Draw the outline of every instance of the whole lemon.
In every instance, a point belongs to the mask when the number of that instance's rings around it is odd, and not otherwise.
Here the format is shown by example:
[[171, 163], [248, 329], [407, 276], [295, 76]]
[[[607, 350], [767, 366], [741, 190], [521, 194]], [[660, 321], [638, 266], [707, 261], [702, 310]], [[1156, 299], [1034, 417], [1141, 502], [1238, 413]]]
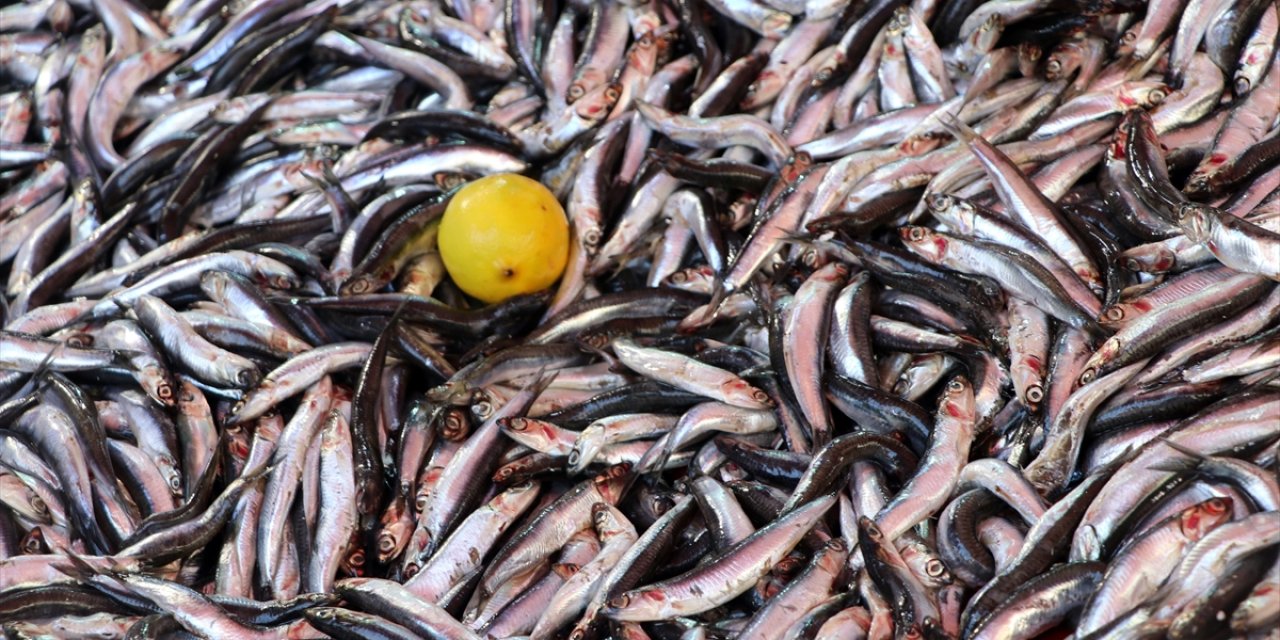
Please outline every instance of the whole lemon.
[[551, 192], [539, 182], [517, 174], [498, 174], [476, 180], [459, 189], [447, 206], [439, 227], [438, 248], [445, 267], [453, 281], [467, 294], [485, 302], [497, 302], [519, 294], [535, 292], [550, 287], [561, 275], [567, 262], [569, 246], [569, 228], [564, 210]]

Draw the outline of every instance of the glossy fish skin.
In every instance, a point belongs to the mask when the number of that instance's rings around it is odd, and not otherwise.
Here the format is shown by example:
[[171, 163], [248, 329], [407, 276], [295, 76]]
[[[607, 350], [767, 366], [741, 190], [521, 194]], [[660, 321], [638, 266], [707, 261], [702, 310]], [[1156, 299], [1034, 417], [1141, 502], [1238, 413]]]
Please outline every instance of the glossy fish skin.
[[736, 376], [717, 368], [702, 364], [680, 355], [639, 346], [629, 340], [615, 340], [613, 348], [621, 361], [638, 372], [645, 373], [679, 388], [746, 409], [768, 409], [772, 402], [765, 393]]
[[569, 577], [552, 598], [547, 610], [531, 633], [531, 637], [548, 637], [554, 631], [581, 613], [599, 588], [606, 574], [637, 539], [637, 534], [633, 525], [621, 512], [611, 505], [597, 505], [592, 508], [593, 525], [601, 542], [600, 550], [591, 561], [581, 565], [576, 573]]
[[1096, 586], [1101, 577], [1102, 569], [1099, 563], [1081, 563], [1064, 565], [1026, 584], [1012, 595], [1010, 600], [994, 612], [985, 625], [979, 628], [973, 637], [978, 638], [1015, 637], [1031, 637], [1044, 630], [1055, 626], [1080, 605]]
[[[686, 637], [1029, 638], [1077, 625], [1080, 637], [1261, 637], [1277, 623], [1277, 360], [1280, 104], [1276, 8], [1268, 0], [690, 0], [361, 2], [34, 0], [0, 8], [0, 584], [9, 635], [272, 638]], [[545, 185], [567, 209], [570, 260], [554, 287], [487, 305], [459, 290], [435, 249], [434, 227], [460, 187], [495, 173], [521, 173]]]
[[[651, 586], [631, 590], [610, 601], [604, 613], [613, 619], [625, 621], [641, 621], [665, 618], [675, 612], [698, 612], [707, 610], [742, 593], [770, 566], [788, 552], [834, 502], [833, 498], [823, 497], [799, 508], [721, 554], [724, 569], [720, 569], [714, 561], [709, 568], [699, 569]], [[724, 583], [719, 571], [726, 571], [730, 582]], [[705, 588], [700, 585], [705, 581], [709, 581]]]
[[[481, 566], [479, 561], [514, 520], [527, 509], [538, 495], [539, 487], [532, 483], [525, 483], [513, 487], [500, 494], [484, 506], [470, 514], [440, 546], [440, 550], [432, 556], [430, 561], [417, 570], [404, 585], [418, 596], [431, 601], [437, 601], [444, 593], [446, 589]], [[480, 536], [481, 541], [477, 544], [475, 536]]]
[[1140, 360], [1101, 377], [1094, 378], [1078, 389], [1068, 398], [1050, 424], [1046, 426], [1045, 441], [1038, 456], [1027, 464], [1025, 471], [1029, 480], [1042, 491], [1049, 493], [1060, 490], [1068, 484], [1066, 469], [1075, 469], [1084, 437], [1085, 426], [1099, 405], [1120, 387], [1136, 376], [1145, 360]]
[[930, 213], [944, 222], [958, 233], [980, 240], [996, 243], [1027, 254], [1048, 270], [1076, 304], [1096, 316], [1100, 309], [1097, 297], [1058, 255], [1024, 227], [1015, 222], [1002, 219], [996, 212], [960, 198], [941, 194], [930, 194], [926, 199]]
[[1080, 379], [1085, 383], [1101, 373], [1107, 373], [1152, 353], [1158, 348], [1155, 336], [1177, 336], [1193, 327], [1196, 322], [1225, 315], [1256, 300], [1270, 289], [1271, 284], [1264, 279], [1250, 274], [1237, 274], [1225, 279], [1221, 289], [1207, 290], [1172, 303], [1126, 327], [1104, 342], [1085, 364], [1085, 370]]
[[309, 388], [332, 371], [355, 367], [372, 349], [371, 345], [351, 342], [328, 345], [296, 356], [267, 374], [236, 404], [227, 422], [241, 422], [259, 417], [285, 398]]
[[877, 514], [875, 520], [887, 540], [893, 541], [902, 533], [938, 510], [957, 482], [960, 466], [968, 457], [976, 421], [973, 390], [968, 381], [960, 376], [949, 381], [936, 413], [937, 424], [928, 449], [916, 473], [904, 486], [903, 490]]
[[832, 308], [832, 326], [829, 349], [833, 367], [841, 375], [873, 387], [879, 386], [870, 342], [868, 338], [870, 310], [870, 274], [858, 273], [838, 294]]
[[[65, 414], [49, 407], [34, 410], [41, 413], [27, 413], [28, 419], [16, 425], [21, 433], [27, 434], [41, 451], [59, 451], [63, 454], [50, 459], [67, 501], [72, 525], [89, 548], [110, 548], [94, 516], [93, 497], [93, 486], [85, 453], [75, 444], [76, 440], [70, 420]], [[37, 420], [45, 426], [37, 431], [30, 430]]]
[[194, 375], [211, 384], [231, 388], [250, 388], [261, 379], [256, 364], [241, 356], [221, 349], [205, 340], [175, 311], [161, 300], [152, 296], [143, 295], [134, 304], [133, 311], [141, 325], [159, 342], [170, 357], [182, 363]]
[[507, 579], [528, 568], [554, 551], [554, 546], [559, 544], [557, 538], [581, 529], [589, 522], [592, 505], [598, 502], [614, 503], [618, 498], [617, 493], [621, 488], [625, 472], [616, 466], [604, 474], [586, 482], [578, 484], [543, 509], [500, 550], [485, 572], [481, 588], [491, 591]]
[[353, 454], [350, 430], [341, 413], [332, 409], [318, 437], [320, 450], [319, 467], [323, 488], [320, 494], [319, 517], [316, 526], [310, 565], [306, 573], [307, 583], [303, 588], [307, 593], [324, 593], [332, 590], [332, 583], [341, 561], [348, 550], [348, 544], [357, 526], [354, 504], [356, 500]]
[[1208, 206], [1188, 204], [1177, 209], [1175, 219], [1190, 240], [1202, 243], [1225, 265], [1237, 271], [1256, 274], [1274, 280], [1280, 280], [1280, 270], [1275, 269], [1271, 259], [1280, 249], [1280, 235], [1254, 224]]
[[829, 441], [831, 431], [829, 410], [820, 390], [824, 367], [822, 349], [828, 341], [830, 310], [837, 289], [843, 285], [848, 270], [840, 263], [832, 263], [815, 272], [797, 291], [792, 313], [788, 316], [783, 328], [784, 352], [787, 377], [792, 383], [793, 391], [811, 430], [813, 444], [820, 447]]
[[477, 638], [475, 633], [455, 620], [442, 609], [413, 595], [396, 583], [385, 580], [366, 578], [351, 578], [338, 583], [336, 588], [345, 598], [418, 634], [430, 637]]
[[1181, 547], [1193, 544], [1228, 517], [1231, 502], [1215, 499], [1194, 506], [1163, 523], [1159, 523], [1141, 537], [1131, 541], [1116, 559], [1103, 577], [1097, 592], [1086, 605], [1082, 614], [1079, 628], [1082, 633], [1087, 634], [1101, 628], [1117, 614], [1126, 610], [1154, 589], [1151, 585], [1163, 581], [1159, 575], [1147, 578], [1142, 576], [1142, 569], [1135, 575], [1132, 568], [1153, 565], [1141, 559], [1167, 554], [1181, 556]]
[[1050, 273], [1024, 253], [982, 241], [967, 241], [931, 231], [921, 227], [905, 227], [899, 231], [910, 248], [926, 258], [959, 271], [988, 276], [1006, 283], [1012, 294], [1019, 297], [1076, 328], [1091, 329], [1096, 325], [1094, 317], [1072, 299]]
[[820, 602], [830, 591], [847, 558], [848, 550], [843, 540], [835, 538], [815, 554], [813, 559], [801, 574], [776, 596], [771, 605], [762, 609], [743, 630], [742, 637], [776, 637], [794, 615], [793, 611], [808, 609]]

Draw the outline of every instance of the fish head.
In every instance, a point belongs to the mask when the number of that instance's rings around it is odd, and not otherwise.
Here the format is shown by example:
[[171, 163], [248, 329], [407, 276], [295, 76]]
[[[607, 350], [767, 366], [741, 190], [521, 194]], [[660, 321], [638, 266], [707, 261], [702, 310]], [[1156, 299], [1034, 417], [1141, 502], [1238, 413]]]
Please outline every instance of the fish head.
[[1126, 308], [1128, 305], [1124, 303], [1117, 303], [1106, 308], [1103, 312], [1101, 322], [1105, 326], [1113, 326], [1117, 323], [1123, 322], [1127, 314]]
[[621, 463], [610, 467], [595, 477], [591, 481], [602, 498], [611, 504], [616, 504], [620, 498], [623, 491], [627, 484], [627, 480], [631, 472], [631, 465], [627, 463]]
[[1183, 535], [1190, 540], [1198, 540], [1221, 524], [1229, 521], [1233, 513], [1233, 501], [1228, 497], [1215, 497], [1183, 511], [1180, 515], [1179, 525]]
[[[1124, 109], [1150, 109], [1162, 103], [1169, 95], [1169, 86], [1163, 82], [1132, 82], [1117, 94], [1116, 98]], [[1152, 133], [1156, 128], [1151, 128]]]
[[798, 151], [788, 158], [784, 165], [780, 169], [780, 176], [783, 182], [789, 184], [794, 182], [813, 165], [812, 155], [804, 151]]
[[1122, 126], [1117, 128], [1111, 143], [1108, 147], [1108, 158], [1115, 160], [1121, 160], [1125, 159], [1129, 145], [1129, 133], [1126, 127]]
[[573, 103], [575, 112], [578, 117], [591, 122], [595, 122], [605, 117], [617, 102], [622, 94], [622, 85], [617, 82], [608, 82], [601, 85], [592, 90]]
[[667, 608], [667, 595], [660, 589], [639, 589], [626, 592], [608, 601], [604, 611], [606, 615], [619, 620], [654, 620], [666, 617], [665, 612]]
[[622, 516], [613, 506], [606, 503], [596, 503], [592, 505], [592, 522], [595, 529], [603, 540], [622, 531], [621, 520]]
[[701, 265], [678, 270], [667, 277], [666, 285], [686, 290], [703, 291], [709, 291], [714, 284], [716, 272], [710, 265]]
[[1211, 234], [1214, 219], [1210, 210], [1206, 207], [1197, 203], [1183, 203], [1175, 212], [1175, 221], [1190, 240], [1197, 242], [1204, 242]]
[[956, 199], [952, 196], [945, 193], [936, 192], [925, 195], [925, 202], [931, 213], [938, 214], [947, 212], [955, 205]]
[[1130, 56], [1133, 53], [1141, 24], [1139, 23], [1124, 32], [1118, 40], [1118, 45], [1116, 51], [1116, 57]]
[[342, 559], [340, 563], [344, 573], [348, 575], [360, 577], [364, 575], [366, 560], [365, 552], [361, 546], [357, 545], [353, 545], [348, 552]]
[[955, 419], [970, 420], [976, 419], [976, 401], [971, 383], [962, 376], [956, 376], [947, 383], [939, 405], [939, 413]]
[[919, 226], [906, 226], [899, 229], [899, 234], [904, 244], [912, 251], [932, 262], [939, 262], [945, 255], [949, 244], [946, 238], [925, 227]]

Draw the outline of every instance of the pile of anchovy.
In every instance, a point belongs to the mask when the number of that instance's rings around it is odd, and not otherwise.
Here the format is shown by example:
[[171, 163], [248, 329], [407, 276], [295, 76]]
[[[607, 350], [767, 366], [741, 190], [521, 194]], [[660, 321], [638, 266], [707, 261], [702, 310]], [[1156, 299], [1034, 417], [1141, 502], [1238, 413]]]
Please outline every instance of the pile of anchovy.
[[[26, 0], [0, 7], [0, 608], [6, 638], [982, 638], [1280, 638], [1280, 80], [1278, 4], [1267, 0], [173, 0]], [[562, 201], [571, 224], [568, 269], [553, 288], [485, 306], [461, 293], [445, 272], [433, 231], [454, 190], [475, 178], [507, 171], [536, 177]]]

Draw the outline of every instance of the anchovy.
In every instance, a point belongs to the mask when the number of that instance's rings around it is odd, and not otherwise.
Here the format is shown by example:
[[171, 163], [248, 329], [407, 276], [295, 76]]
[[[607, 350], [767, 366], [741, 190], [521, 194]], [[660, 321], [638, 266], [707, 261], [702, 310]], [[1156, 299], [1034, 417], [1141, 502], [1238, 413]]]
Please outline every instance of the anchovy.
[[[719, 561], [669, 580], [629, 591], [608, 602], [605, 615], [620, 621], [641, 621], [664, 618], [678, 613], [700, 613], [728, 601], [747, 590], [758, 577], [792, 548], [834, 503], [834, 498], [823, 497], [799, 508], [722, 553]], [[724, 570], [724, 577], [717, 574]]]
[[[289, 0], [35, 1], [0, 11], [0, 574], [0, 605], [9, 634], [308, 638], [643, 637], [1034, 637], [1076, 625], [1078, 637], [1260, 637], [1277, 623], [1277, 359], [1280, 150], [1276, 6], [1264, 0], [874, 0], [627, 0], [601, 3], [476, 0], [400, 4]], [[442, 254], [453, 198], [477, 179], [509, 172], [536, 179], [564, 205], [570, 232], [559, 282], [491, 304], [462, 291]]]

